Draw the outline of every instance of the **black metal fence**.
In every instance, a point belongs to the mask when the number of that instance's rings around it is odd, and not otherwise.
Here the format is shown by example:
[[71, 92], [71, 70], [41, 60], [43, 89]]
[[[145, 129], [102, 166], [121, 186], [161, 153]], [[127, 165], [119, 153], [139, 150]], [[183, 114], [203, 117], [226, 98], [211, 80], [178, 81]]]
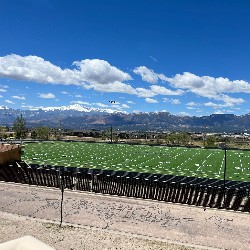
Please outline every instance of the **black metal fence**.
[[227, 180], [224, 187], [224, 180], [203, 178], [168, 175], [146, 173], [93, 169], [57, 166], [30, 164], [29, 165], [22, 161], [0, 166], [0, 181], [13, 182], [26, 184], [61, 188], [63, 183], [63, 188], [98, 193], [147, 199], [184, 204], [214, 208], [228, 209], [237, 211], [250, 212], [250, 182], [231, 181]]

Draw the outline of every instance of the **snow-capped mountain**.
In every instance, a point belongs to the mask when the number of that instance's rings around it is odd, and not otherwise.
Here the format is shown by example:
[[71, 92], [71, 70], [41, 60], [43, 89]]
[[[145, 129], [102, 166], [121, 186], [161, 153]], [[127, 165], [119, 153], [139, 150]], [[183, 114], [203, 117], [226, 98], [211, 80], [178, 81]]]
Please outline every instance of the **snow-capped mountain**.
[[45, 126], [53, 128], [57, 128], [61, 126], [65, 129], [102, 129], [113, 126], [120, 130], [131, 130], [135, 131], [150, 130], [163, 130], [178, 131], [180, 130], [202, 132], [200, 131], [211, 132], [230, 132], [237, 133], [241, 132], [250, 133], [250, 113], [242, 116], [236, 116], [232, 114], [215, 114], [208, 116], [199, 117], [181, 116], [172, 115], [168, 112], [136, 113], [125, 113], [118, 110], [87, 107], [77, 104], [67, 106], [59, 107], [40, 107], [35, 109], [30, 107], [26, 110], [14, 109], [2, 106], [0, 109], [0, 125], [8, 126], [12, 126], [15, 119], [21, 115], [25, 118], [28, 127]]
[[0, 109], [8, 110], [10, 108], [6, 106], [1, 106], [0, 104]]
[[110, 114], [117, 113], [127, 113], [127, 112], [119, 110], [117, 110], [109, 108], [102, 109], [100, 108], [87, 107], [80, 104], [72, 104], [68, 106], [52, 107], [33, 107], [29, 109], [35, 111], [33, 110], [39, 111], [37, 110], [50, 111], [72, 111], [83, 112], [90, 113], [88, 112], [97, 113], [106, 113]]

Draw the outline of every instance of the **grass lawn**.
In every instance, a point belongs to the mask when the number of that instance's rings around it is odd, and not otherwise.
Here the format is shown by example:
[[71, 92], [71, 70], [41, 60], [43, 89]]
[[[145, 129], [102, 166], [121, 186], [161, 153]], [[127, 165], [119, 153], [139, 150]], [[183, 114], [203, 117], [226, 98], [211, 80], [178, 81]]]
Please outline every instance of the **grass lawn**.
[[[40, 143], [31, 143], [25, 144], [24, 154], [21, 159], [29, 163], [33, 163], [49, 165], [56, 165], [72, 167], [82, 167], [104, 169], [122, 170], [129, 171], [169, 174], [223, 179], [224, 173], [224, 151], [217, 149], [203, 149], [197, 148], [193, 149], [161, 146], [134, 145], [118, 144], [93, 143], [77, 142], [42, 142]], [[232, 180], [250, 181], [250, 151], [227, 150], [227, 179]]]

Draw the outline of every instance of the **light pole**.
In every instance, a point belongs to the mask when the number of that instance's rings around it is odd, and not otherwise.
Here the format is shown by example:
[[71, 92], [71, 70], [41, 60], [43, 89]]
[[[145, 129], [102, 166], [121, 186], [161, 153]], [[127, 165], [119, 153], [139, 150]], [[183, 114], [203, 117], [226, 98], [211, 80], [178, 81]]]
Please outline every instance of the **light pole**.
[[61, 167], [60, 170], [60, 178], [61, 184], [60, 182], [61, 194], [60, 213], [60, 227], [62, 226], [63, 214], [63, 206], [64, 190], [64, 167]]
[[59, 111], [59, 140], [61, 140], [62, 134], [62, 121], [61, 112], [61, 108]]
[[113, 128], [111, 124], [111, 144], [113, 141]]
[[[111, 144], [113, 141], [113, 128], [111, 124]], [[108, 101], [112, 104], [113, 104], [117, 103], [113, 100]]]
[[226, 143], [221, 143], [220, 146], [221, 149], [224, 150], [224, 206], [225, 204], [225, 198], [226, 186], [225, 188], [226, 180], [226, 174], [227, 160], [227, 156]]

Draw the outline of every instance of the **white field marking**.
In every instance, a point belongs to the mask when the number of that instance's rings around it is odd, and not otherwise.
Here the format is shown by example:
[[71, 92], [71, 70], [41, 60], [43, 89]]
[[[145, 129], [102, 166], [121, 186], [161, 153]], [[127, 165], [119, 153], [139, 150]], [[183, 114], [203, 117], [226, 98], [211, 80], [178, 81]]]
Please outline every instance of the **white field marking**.
[[[239, 155], [239, 159], [242, 172], [244, 171], [242, 170], [245, 170], [243, 167], [241, 156], [242, 155]], [[242, 154], [244, 153], [239, 153]]]
[[[185, 161], [180, 164], [181, 165], [176, 167], [178, 168], [180, 167], [189, 161], [190, 159], [191, 161], [191, 158], [187, 158]], [[196, 153], [192, 155], [192, 157], [197, 156], [195, 155], [200, 154], [200, 152], [196, 152]]]
[[[198, 170], [202, 167], [204, 167], [204, 165], [207, 160], [212, 154], [211, 152], [207, 157], [202, 163], [197, 170]], [[195, 163], [195, 165], [196, 165], [196, 164]]]
[[223, 167], [224, 165], [224, 157], [223, 157], [219, 171], [218, 175], [220, 175]]

